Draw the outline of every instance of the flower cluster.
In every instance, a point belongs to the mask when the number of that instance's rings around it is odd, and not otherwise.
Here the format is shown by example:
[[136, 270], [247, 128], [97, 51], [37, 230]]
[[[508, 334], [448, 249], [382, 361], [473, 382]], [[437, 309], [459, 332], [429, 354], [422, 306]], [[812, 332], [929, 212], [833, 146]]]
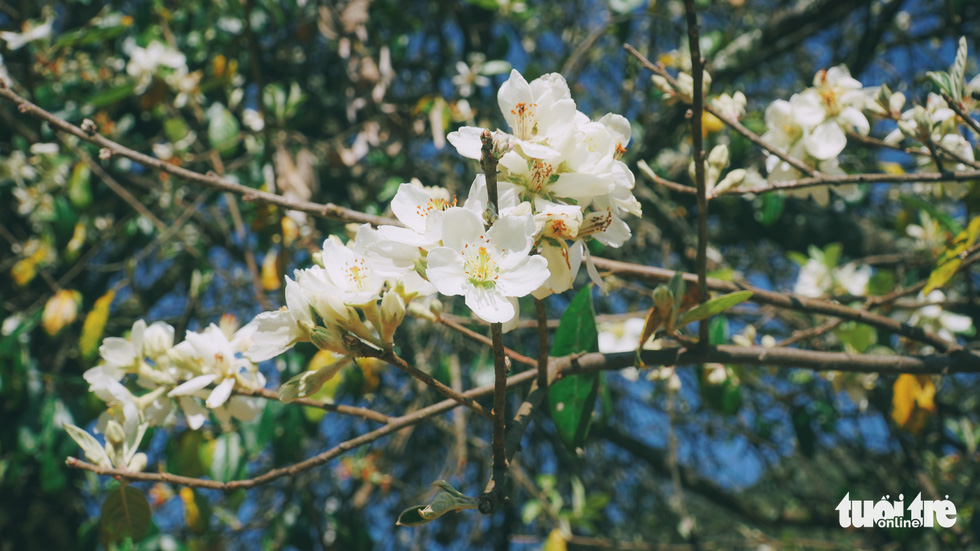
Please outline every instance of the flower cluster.
[[815, 298], [830, 295], [839, 295], [862, 296], [866, 295], [873, 271], [870, 266], [857, 264], [853, 262], [838, 266], [841, 250], [840, 244], [831, 244], [824, 251], [812, 246], [809, 251], [809, 258], [797, 254], [793, 258], [800, 266], [799, 275], [793, 292], [798, 295]]
[[[619, 247], [631, 236], [630, 230], [623, 219], [628, 213], [639, 217], [641, 209], [632, 192], [635, 182], [633, 174], [621, 160], [631, 136], [630, 122], [618, 114], [607, 114], [595, 121], [578, 111], [564, 78], [557, 74], [547, 74], [529, 83], [515, 69], [498, 91], [498, 104], [511, 132], [494, 131], [495, 155], [499, 160], [500, 214], [516, 211], [525, 203], [534, 219], [533, 236], [537, 250], [548, 262], [550, 277], [534, 294], [538, 298], [570, 289], [584, 257], [589, 260], [585, 239], [593, 239], [605, 245]], [[463, 127], [447, 137], [462, 156], [480, 160], [483, 128]], [[598, 277], [589, 263], [590, 274], [596, 281]]]
[[410, 273], [411, 267], [401, 267], [373, 251], [381, 239], [378, 231], [364, 224], [358, 229], [355, 237], [345, 244], [333, 235], [324, 241], [322, 251], [316, 254], [314, 267], [294, 271], [294, 278], [286, 278], [286, 306], [280, 309], [259, 314], [250, 325], [255, 328], [246, 356], [257, 362], [276, 357], [300, 342], [313, 342], [318, 348], [346, 356], [356, 355], [366, 346], [379, 350], [390, 347], [394, 331], [404, 318], [407, 304], [417, 296], [431, 294], [430, 285]]
[[[771, 145], [795, 158], [816, 166], [819, 171], [826, 174], [844, 174], [839, 167], [837, 158], [847, 144], [846, 131], [852, 131], [865, 136], [870, 132], [870, 125], [864, 113], [867, 101], [861, 82], [851, 77], [846, 67], [842, 65], [818, 72], [815, 76], [813, 86], [792, 96], [789, 101], [777, 100], [769, 105], [765, 113], [765, 120], [768, 131], [761, 137]], [[790, 181], [800, 176], [799, 171], [775, 155], [770, 155], [765, 162], [770, 182]], [[826, 187], [805, 188], [820, 203], [825, 205], [829, 199]]]
[[[101, 362], [83, 374], [90, 390], [109, 407], [99, 418], [96, 429], [104, 434], [112, 422], [118, 423], [127, 435], [132, 435], [145, 423], [155, 427], [175, 421], [175, 403], [181, 408], [191, 429], [201, 428], [211, 411], [225, 428], [232, 418], [247, 421], [252, 419], [261, 411], [259, 399], [242, 395], [233, 395], [237, 389], [246, 395], [265, 386], [265, 379], [254, 363], [242, 356], [251, 341], [254, 325], [248, 325], [237, 330], [234, 317], [225, 316], [219, 325], [212, 324], [200, 332], [187, 331], [184, 342], [174, 343], [175, 331], [172, 326], [159, 321], [149, 325], [141, 319], [135, 322], [128, 338], [112, 337], [105, 338], [99, 350]], [[138, 395], [130, 387], [149, 391]]]

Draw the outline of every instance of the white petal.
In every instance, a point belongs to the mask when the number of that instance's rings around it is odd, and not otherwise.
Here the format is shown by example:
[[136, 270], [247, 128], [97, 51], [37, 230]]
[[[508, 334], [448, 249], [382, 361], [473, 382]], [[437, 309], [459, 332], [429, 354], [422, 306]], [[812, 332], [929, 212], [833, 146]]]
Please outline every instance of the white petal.
[[498, 105], [505, 119], [512, 128], [514, 129], [517, 116], [514, 112], [517, 105], [521, 103], [528, 105], [534, 103], [534, 97], [529, 84], [524, 78], [516, 69], [512, 69], [509, 78], [500, 88], [497, 95]]
[[540, 255], [535, 255], [530, 257], [525, 257], [523, 261], [512, 270], [501, 272], [496, 281], [496, 288], [503, 296], [512, 297], [524, 297], [545, 283], [551, 275], [548, 268], [548, 260]]
[[456, 148], [458, 153], [464, 157], [479, 160], [482, 155], [482, 141], [481, 136], [484, 128], [464, 126], [453, 132], [447, 136], [448, 141]]
[[840, 116], [843, 119], [854, 129], [854, 131], [862, 135], [867, 135], [870, 130], [869, 122], [863, 113], [859, 110], [853, 107], [847, 107], [841, 111]]
[[542, 144], [521, 140], [515, 140], [514, 144], [516, 149], [520, 150], [527, 156], [535, 159], [544, 160], [554, 159], [561, 156], [561, 152]]
[[99, 349], [102, 358], [114, 367], [122, 367], [124, 368], [132, 366], [136, 360], [136, 352], [132, 344], [128, 340], [117, 337], [109, 337], [104, 339], [102, 344]]
[[457, 251], [461, 251], [465, 245], [476, 240], [485, 230], [481, 216], [468, 209], [460, 207], [453, 207], [445, 211], [443, 222], [444, 235], [442, 237], [443, 245]]
[[808, 127], [813, 127], [823, 123], [826, 117], [826, 109], [821, 98], [817, 92], [813, 90], [807, 90], [793, 96], [790, 101], [792, 108], [793, 116], [799, 124]]
[[585, 199], [609, 193], [612, 189], [613, 182], [609, 179], [601, 177], [597, 175], [578, 172], [561, 173], [557, 180], [548, 186], [548, 190], [555, 195], [561, 197], [578, 198]]
[[201, 389], [205, 388], [217, 379], [218, 375], [216, 374], [208, 374], [195, 377], [185, 382], [171, 390], [168, 394], [168, 396], [186, 396], [191, 395]]
[[292, 347], [296, 342], [304, 336], [304, 331], [295, 322], [289, 312], [283, 311], [272, 311], [259, 314], [254, 320], [257, 328], [251, 338], [251, 344], [245, 356], [254, 362], [265, 361], [281, 354]]
[[516, 312], [512, 303], [495, 288], [487, 288], [467, 286], [464, 293], [466, 305], [479, 317], [490, 323], [501, 323], [509, 321], [515, 316]]
[[526, 254], [533, 244], [533, 237], [535, 228], [533, 217], [529, 216], [500, 216], [489, 231], [487, 235], [490, 242], [500, 248], [504, 254]]
[[232, 416], [242, 421], [248, 422], [254, 419], [257, 415], [261, 413], [263, 409], [263, 403], [260, 399], [244, 396], [232, 396], [227, 403], [227, 409]]
[[419, 233], [425, 233], [426, 227], [426, 216], [427, 212], [424, 208], [432, 200], [432, 196], [421, 188], [409, 183], [403, 183], [399, 187], [397, 192], [391, 202], [391, 210], [399, 220], [411, 229]]
[[206, 406], [209, 408], [217, 408], [224, 404], [228, 399], [235, 385], [235, 379], [232, 377], [228, 377], [218, 384], [211, 393], [206, 401]]
[[426, 275], [434, 287], [442, 294], [452, 296], [463, 294], [466, 279], [464, 271], [464, 261], [461, 254], [446, 247], [441, 247], [431, 250], [428, 255]]
[[814, 129], [812, 133], [808, 135], [804, 138], [807, 152], [818, 160], [827, 160], [836, 157], [844, 148], [846, 144], [846, 137], [843, 131], [837, 123], [833, 121], [827, 121]]
[[201, 428], [208, 417], [208, 411], [192, 398], [182, 396], [179, 401], [187, 422], [189, 428], [193, 430], [197, 430]]

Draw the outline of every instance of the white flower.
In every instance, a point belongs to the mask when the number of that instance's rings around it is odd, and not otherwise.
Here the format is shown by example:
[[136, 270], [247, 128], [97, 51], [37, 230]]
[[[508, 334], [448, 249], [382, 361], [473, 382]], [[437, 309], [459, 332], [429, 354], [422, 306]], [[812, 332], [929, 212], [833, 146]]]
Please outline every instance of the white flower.
[[106, 363], [106, 367], [118, 374], [116, 380], [122, 378], [122, 373], [136, 370], [143, 359], [143, 339], [147, 326], [145, 321], [141, 319], [135, 322], [130, 333], [129, 339], [114, 337], [105, 338], [99, 349], [100, 355]]
[[490, 79], [482, 74], [484, 57], [482, 54], [477, 53], [470, 56], [471, 64], [460, 61], [456, 63], [457, 74], [452, 77], [452, 82], [459, 90], [460, 95], [465, 98], [471, 96], [476, 86], [482, 87], [489, 86], [491, 82]]
[[245, 327], [252, 327], [251, 344], [246, 353], [247, 357], [255, 362], [265, 361], [281, 354], [294, 346], [297, 342], [309, 340], [311, 331], [315, 325], [313, 321], [310, 299], [299, 285], [287, 276], [286, 281], [285, 296], [287, 305], [279, 310], [261, 313]]
[[151, 82], [159, 67], [166, 67], [177, 70], [182, 68], [186, 73], [186, 59], [184, 55], [177, 51], [166, 46], [159, 42], [153, 41], [145, 48], [132, 45], [130, 51], [130, 60], [127, 66], [127, 73], [138, 80], [136, 92], [140, 93], [144, 92]]
[[[217, 325], [213, 324], [200, 333], [188, 332], [185, 340], [190, 343], [194, 350], [199, 370], [202, 374], [187, 381], [170, 390], [169, 396], [187, 396], [192, 395], [214, 383], [216, 387], [207, 395], [206, 404], [207, 408], [216, 408], [224, 404], [230, 396], [237, 383], [251, 387], [261, 386], [264, 382], [252, 363], [239, 355], [247, 346], [254, 330], [252, 326], [242, 327], [231, 341]], [[251, 380], [242, 371], [254, 376]]]
[[[548, 145], [548, 140], [558, 138], [573, 121], [576, 110], [566, 82], [560, 74], [550, 73], [528, 83], [518, 71], [512, 70], [509, 78], [498, 91], [498, 105], [512, 132], [512, 136], [494, 136], [504, 138], [513, 137], [507, 142], [526, 156], [537, 159], [551, 159], [559, 156], [559, 152]], [[448, 139], [464, 157], [479, 159], [482, 145], [480, 137], [484, 129], [464, 127], [449, 135]]]
[[941, 290], [933, 290], [927, 296], [919, 295], [918, 300], [931, 303], [916, 310], [910, 317], [908, 323], [915, 326], [922, 327], [935, 331], [943, 338], [951, 341], [955, 341], [954, 333], [969, 333], [973, 327], [972, 317], [945, 311], [941, 304], [947, 300], [944, 294]]
[[49, 37], [52, 32], [52, 27], [53, 19], [47, 19], [44, 23], [30, 26], [25, 28], [24, 32], [18, 33], [8, 31], [4, 32], [0, 32], [0, 39], [6, 42], [9, 49], [13, 51], [18, 49], [31, 42]]
[[443, 246], [429, 251], [427, 276], [440, 293], [447, 295], [464, 295], [466, 304], [479, 316], [490, 323], [509, 322], [517, 316], [516, 298], [528, 295], [548, 279], [547, 261], [539, 256], [527, 256], [531, 248], [534, 224], [532, 216], [501, 216], [489, 231], [485, 231], [482, 219], [470, 210], [457, 207], [445, 212], [444, 228], [452, 228], [443, 234]]

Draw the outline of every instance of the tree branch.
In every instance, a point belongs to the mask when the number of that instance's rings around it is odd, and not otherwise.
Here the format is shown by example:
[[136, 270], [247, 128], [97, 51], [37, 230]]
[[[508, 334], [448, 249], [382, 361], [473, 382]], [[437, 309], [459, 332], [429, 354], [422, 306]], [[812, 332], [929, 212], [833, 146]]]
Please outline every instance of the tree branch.
[[18, 105], [20, 111], [48, 123], [56, 129], [73, 135], [83, 140], [108, 150], [111, 155], [127, 158], [148, 168], [169, 174], [175, 177], [216, 190], [234, 193], [242, 196], [247, 201], [257, 201], [276, 205], [284, 208], [308, 213], [316, 216], [357, 223], [369, 223], [374, 225], [391, 224], [399, 225], [397, 221], [385, 217], [366, 214], [330, 203], [320, 204], [287, 198], [277, 194], [263, 191], [229, 181], [212, 172], [201, 174], [147, 155], [134, 150], [113, 141], [98, 133], [94, 125], [90, 133], [54, 115], [22, 97], [6, 86], [6, 83], [0, 83], [0, 97]]

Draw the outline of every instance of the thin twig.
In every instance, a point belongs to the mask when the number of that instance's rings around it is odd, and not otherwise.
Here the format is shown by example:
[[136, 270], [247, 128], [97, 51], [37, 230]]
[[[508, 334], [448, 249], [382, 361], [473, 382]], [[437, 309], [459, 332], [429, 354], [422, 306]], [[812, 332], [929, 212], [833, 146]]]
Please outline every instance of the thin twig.
[[[444, 314], [438, 321], [474, 341], [492, 347], [492, 341], [490, 338], [480, 334], [466, 327]], [[524, 355], [505, 347], [504, 351], [507, 357], [516, 362], [532, 367], [536, 367], [537, 363], [534, 359]]]
[[[485, 514], [491, 514], [499, 504], [506, 503], [507, 499], [502, 486], [507, 470], [507, 462], [505, 446], [506, 382], [508, 367], [503, 342], [501, 323], [492, 323], [490, 327], [495, 375], [493, 405], [493, 428], [491, 445], [492, 451], [492, 462], [491, 477], [480, 499], [479, 510]], [[494, 154], [495, 144], [491, 132], [485, 129], [481, 137], [482, 145], [481, 166], [485, 175], [488, 194], [489, 224], [493, 224], [498, 212], [497, 166], [498, 160]]]
[[491, 414], [486, 411], [481, 405], [474, 400], [454, 391], [449, 387], [437, 380], [429, 374], [409, 364], [402, 358], [396, 355], [391, 349], [380, 353], [374, 356], [394, 366], [413, 377], [417, 379], [446, 397], [468, 407], [476, 413], [486, 418], [491, 418]]
[[[750, 301], [809, 313], [827, 315], [868, 324], [905, 337], [934, 346], [940, 351], [949, 352], [960, 350], [960, 346], [941, 337], [933, 332], [864, 310], [853, 308], [834, 302], [787, 293], [770, 291], [748, 285], [708, 278], [707, 284], [710, 289], [723, 292], [732, 292], [742, 290], [753, 291]], [[616, 261], [593, 257], [596, 267], [616, 273], [660, 283], [669, 281], [675, 272], [671, 270]], [[682, 273], [682, 277], [689, 283], [694, 283], [698, 280], [696, 274]]]
[[[386, 424], [391, 422], [392, 418], [376, 411], [366, 408], [332, 403], [320, 401], [308, 398], [297, 398], [290, 402], [291, 404], [322, 409], [326, 411], [338, 413], [351, 416]], [[262, 388], [251, 392], [240, 389], [236, 389], [236, 394], [260, 397], [268, 400], [279, 401], [279, 395], [275, 390]]]
[[[734, 119], [730, 118], [707, 105], [703, 109], [710, 113], [737, 132], [765, 150], [783, 160], [798, 170], [810, 176], [817, 175], [816, 171], [798, 159], [791, 156], [761, 139], [759, 136]], [[665, 69], [662, 65], [655, 65], [629, 44], [624, 44], [624, 48], [632, 55], [639, 60], [644, 67], [665, 78], [673, 87], [677, 88], [677, 81]], [[701, 89], [695, 88], [696, 95]]]
[[274, 193], [270, 193], [232, 182], [213, 173], [203, 174], [172, 164], [136, 151], [111, 140], [98, 133], [89, 134], [80, 128], [54, 115], [22, 97], [8, 87], [0, 86], [0, 97], [17, 104], [21, 112], [47, 122], [56, 129], [77, 136], [83, 140], [105, 149], [112, 155], [127, 158], [148, 168], [166, 173], [187, 181], [200, 184], [212, 189], [231, 192], [242, 196], [247, 201], [257, 201], [275, 205], [291, 210], [302, 211], [316, 216], [335, 219], [347, 222], [368, 223], [375, 225], [387, 224], [400, 225], [397, 221], [386, 217], [370, 215], [330, 203], [320, 204], [288, 198]]

